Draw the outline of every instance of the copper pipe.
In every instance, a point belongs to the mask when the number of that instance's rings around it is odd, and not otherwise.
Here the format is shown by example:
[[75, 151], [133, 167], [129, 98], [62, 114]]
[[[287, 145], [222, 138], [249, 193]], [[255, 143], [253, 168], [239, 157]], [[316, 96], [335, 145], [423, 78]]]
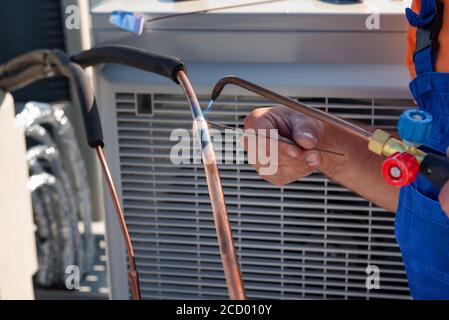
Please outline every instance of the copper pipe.
[[202, 150], [202, 154], [210, 198], [221, 257], [230, 300], [245, 300], [246, 296], [239, 264], [236, 253], [231, 227], [229, 222], [227, 210], [218, 169], [213, 148], [208, 132], [207, 124], [204, 118], [196, 95], [185, 72], [179, 71], [177, 77], [190, 105], [194, 121], [194, 124], [200, 133], [199, 137]]
[[129, 266], [128, 279], [130, 287], [131, 292], [131, 296], [133, 300], [140, 300], [141, 298], [139, 280], [138, 274], [135, 263], [135, 254], [121, 205], [109, 168], [102, 148], [103, 147], [97, 146], [95, 150], [102, 169], [103, 174], [105, 178], [108, 188], [110, 194], [113, 202], [121, 231], [123, 236], [128, 257]]
[[216, 100], [224, 88], [228, 84], [233, 84], [266, 98], [271, 101], [276, 102], [328, 124], [339, 127], [352, 135], [362, 138], [368, 142], [373, 133], [352, 123], [333, 115], [307, 105], [274, 92], [250, 82], [235, 76], [228, 76], [219, 80], [213, 89], [211, 96], [212, 101]]

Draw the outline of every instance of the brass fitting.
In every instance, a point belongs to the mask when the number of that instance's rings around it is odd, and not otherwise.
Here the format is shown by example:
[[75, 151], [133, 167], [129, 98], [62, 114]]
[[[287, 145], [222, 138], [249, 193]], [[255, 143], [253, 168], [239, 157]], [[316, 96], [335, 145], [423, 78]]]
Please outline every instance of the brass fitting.
[[369, 141], [368, 149], [373, 152], [379, 155], [383, 155], [383, 150], [384, 146], [391, 137], [391, 136], [388, 132], [378, 129], [373, 133], [373, 134]]
[[416, 146], [411, 146], [406, 144], [402, 141], [392, 137], [389, 133], [379, 129], [377, 129], [373, 134], [369, 141], [369, 145], [368, 146], [369, 150], [379, 155], [388, 157], [392, 155], [397, 152], [407, 152], [415, 156], [415, 157], [420, 164], [424, 158], [428, 154], [416, 148]]

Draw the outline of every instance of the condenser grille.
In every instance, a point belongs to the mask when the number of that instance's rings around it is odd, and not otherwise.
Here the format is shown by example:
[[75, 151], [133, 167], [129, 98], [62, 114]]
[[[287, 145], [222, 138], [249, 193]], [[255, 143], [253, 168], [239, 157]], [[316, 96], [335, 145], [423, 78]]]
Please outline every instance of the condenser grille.
[[[394, 239], [394, 215], [375, 206], [349, 191], [316, 174], [284, 187], [277, 187], [263, 181], [249, 165], [234, 162], [220, 165], [222, 181], [248, 297], [254, 299], [272, 298], [277, 299], [327, 299], [409, 298], [406, 276], [399, 250]], [[190, 111], [182, 95], [157, 94], [148, 93], [152, 102], [152, 114], [138, 113], [136, 93], [120, 92], [115, 95], [118, 126], [118, 139], [123, 200], [127, 221], [135, 248], [143, 297], [149, 299], [225, 299], [227, 294], [208, 195], [205, 177], [201, 164], [172, 165], [169, 157], [170, 149], [178, 142], [169, 140], [172, 129], [190, 129], [192, 124]], [[398, 117], [411, 101], [369, 99], [365, 100], [318, 98], [301, 100], [345, 118], [387, 129], [393, 128]], [[207, 119], [241, 129], [243, 117], [256, 106], [271, 104], [250, 96], [223, 96]], [[366, 289], [367, 265], [376, 265], [381, 271], [380, 289]], [[199, 97], [202, 104], [207, 105], [207, 97]]]

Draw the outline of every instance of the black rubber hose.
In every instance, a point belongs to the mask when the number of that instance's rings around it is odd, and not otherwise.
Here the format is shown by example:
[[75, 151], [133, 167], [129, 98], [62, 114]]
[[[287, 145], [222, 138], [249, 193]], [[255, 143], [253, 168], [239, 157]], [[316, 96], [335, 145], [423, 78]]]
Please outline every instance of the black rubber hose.
[[37, 80], [57, 74], [61, 74], [71, 79], [75, 86], [82, 111], [88, 144], [92, 147], [103, 146], [103, 134], [99, 114], [94, 95], [88, 80], [83, 71], [82, 67], [92, 66], [97, 64], [110, 63], [122, 64], [164, 76], [178, 84], [177, 73], [186, 68], [183, 62], [175, 57], [159, 54], [128, 46], [118, 45], [110, 45], [84, 51], [69, 58], [67, 54], [59, 50], [37, 50], [18, 57], [1, 66], [0, 67], [0, 87], [9, 91], [16, 90]]
[[22, 88], [38, 80], [45, 78], [54, 76], [56, 73], [51, 68], [49, 71], [48, 66], [42, 64], [35, 64], [31, 65], [20, 72], [16, 72], [15, 74], [6, 76], [0, 77], [0, 86], [3, 90], [11, 92]]
[[0, 88], [9, 91], [17, 90], [31, 83], [40, 79], [57, 75], [63, 75], [69, 78], [73, 83], [75, 87], [77, 97], [82, 111], [86, 135], [89, 145], [93, 148], [99, 146], [104, 147], [101, 122], [94, 94], [87, 77], [82, 67], [71, 61], [69, 56], [61, 50], [37, 50], [32, 52], [22, 55], [0, 66]]
[[94, 94], [87, 77], [82, 67], [72, 61], [66, 53], [59, 50], [52, 50], [52, 51], [49, 57], [50, 62], [56, 66], [60, 73], [71, 79], [74, 85], [83, 116], [86, 134], [89, 146], [93, 148], [99, 146], [104, 147], [101, 122]]
[[77, 54], [71, 57], [72, 61], [84, 67], [92, 66], [97, 64], [112, 63], [122, 64], [149, 72], [155, 73], [168, 78], [178, 84], [177, 74], [181, 70], [185, 70], [185, 65], [180, 59], [167, 55], [159, 54], [133, 47], [121, 45], [109, 45], [90, 49]]
[[420, 168], [420, 173], [424, 176], [430, 181], [437, 187], [441, 189], [449, 180], [449, 158], [442, 156], [434, 154], [428, 154], [421, 163]]
[[45, 65], [49, 54], [51, 50], [45, 49], [38, 49], [19, 56], [8, 61], [7, 63], [0, 65], [0, 78], [11, 75], [29, 67], [33, 65], [38, 64]]

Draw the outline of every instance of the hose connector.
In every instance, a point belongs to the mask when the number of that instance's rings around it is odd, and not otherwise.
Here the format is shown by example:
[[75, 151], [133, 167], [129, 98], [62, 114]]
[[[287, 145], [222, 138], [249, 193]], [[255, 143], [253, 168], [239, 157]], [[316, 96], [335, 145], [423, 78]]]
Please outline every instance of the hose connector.
[[428, 113], [424, 111], [417, 109], [411, 109], [406, 111], [400, 116], [397, 127], [398, 132], [402, 140], [407, 144], [411, 146], [418, 146], [426, 143], [431, 133], [433, 120], [432, 116]]
[[368, 149], [376, 154], [383, 156], [383, 150], [384, 146], [391, 137], [391, 136], [388, 132], [378, 129], [373, 133], [373, 134], [369, 141], [368, 148]]
[[388, 157], [398, 152], [406, 152], [411, 154], [416, 157], [416, 159], [420, 164], [424, 158], [427, 154], [421, 150], [412, 145], [408, 145], [408, 144], [402, 141], [391, 136], [391, 134], [387, 132], [380, 129], [377, 129], [373, 134], [369, 141], [368, 148], [371, 151], [379, 155]]

